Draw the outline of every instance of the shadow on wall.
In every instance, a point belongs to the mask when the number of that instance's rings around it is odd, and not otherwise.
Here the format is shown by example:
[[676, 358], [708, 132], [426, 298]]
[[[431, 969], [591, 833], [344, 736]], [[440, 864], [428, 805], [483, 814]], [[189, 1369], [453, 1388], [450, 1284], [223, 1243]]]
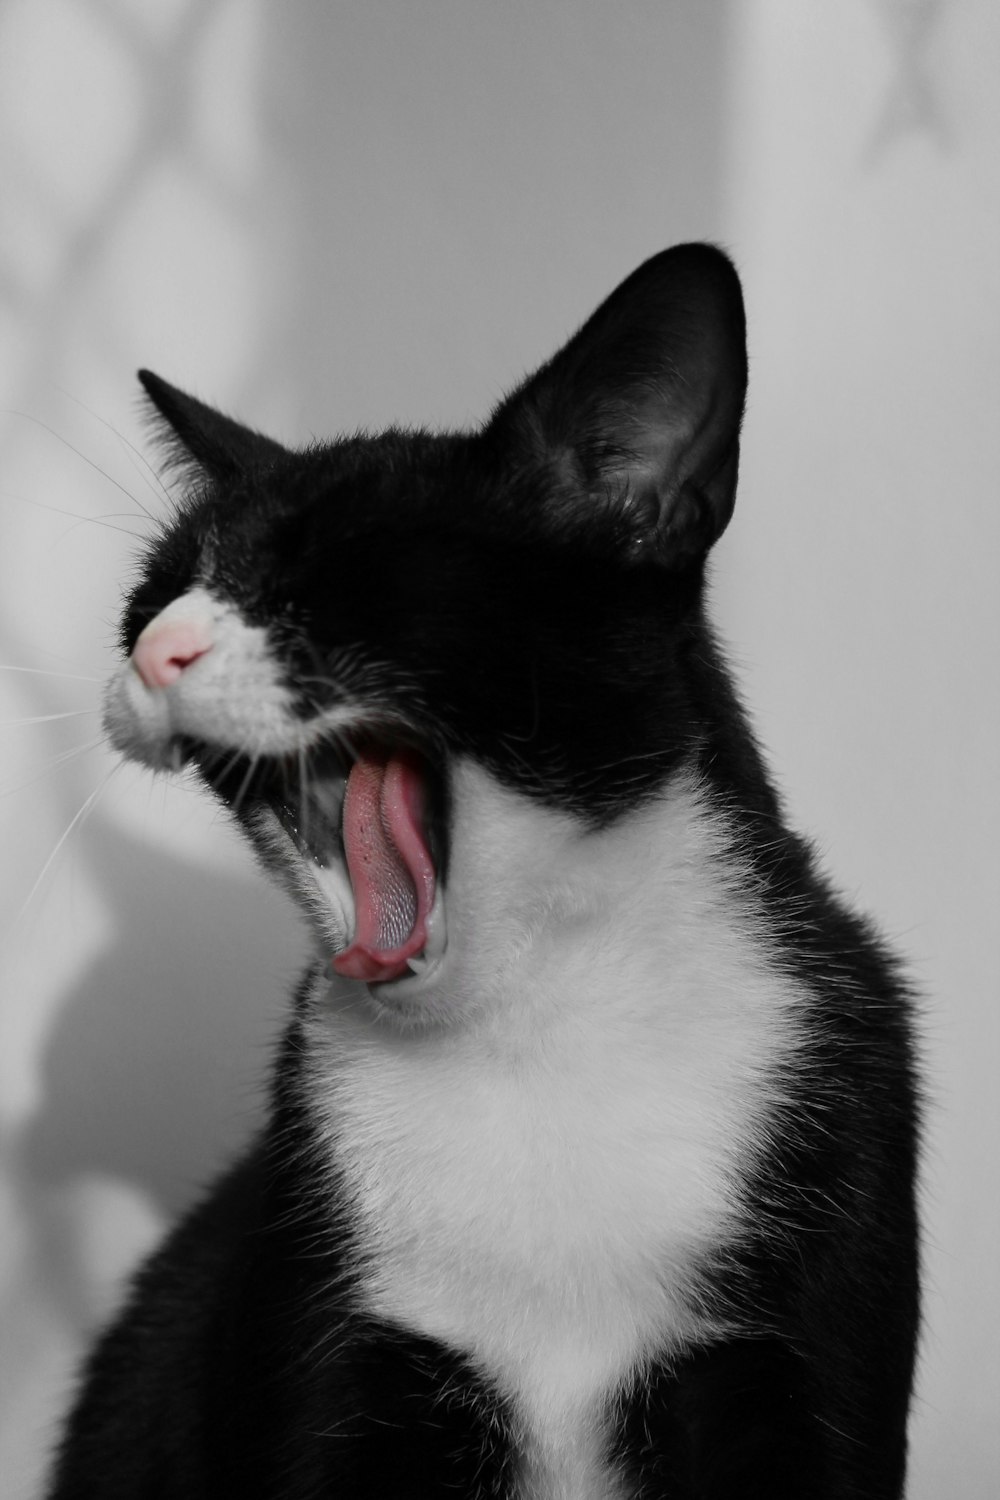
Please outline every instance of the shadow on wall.
[[[108, 904], [118, 917], [117, 937], [81, 975], [63, 1004], [43, 1060], [42, 1109], [26, 1134], [20, 1175], [35, 1253], [49, 1265], [51, 1290], [72, 1303], [77, 1272], [68, 1264], [72, 1251], [49, 1209], [55, 1192], [75, 1179], [108, 1181], [133, 1187], [168, 1220], [184, 1210], [213, 1176], [245, 1146], [262, 1116], [273, 1041], [289, 1010], [288, 993], [308, 957], [308, 943], [292, 912], [249, 869], [246, 878], [142, 845], [110, 823], [94, 820], [82, 841], [88, 866], [100, 872]], [[67, 1309], [77, 1327], [89, 1321], [85, 1308]]]

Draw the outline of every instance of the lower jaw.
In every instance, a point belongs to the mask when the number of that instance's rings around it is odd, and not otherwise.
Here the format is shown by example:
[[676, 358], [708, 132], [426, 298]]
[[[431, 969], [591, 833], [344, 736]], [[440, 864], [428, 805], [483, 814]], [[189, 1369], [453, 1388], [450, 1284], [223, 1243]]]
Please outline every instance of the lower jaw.
[[[282, 847], [280, 861], [285, 876], [284, 883], [317, 937], [324, 964], [331, 979], [339, 976], [335, 961], [351, 946], [355, 927], [354, 903], [345, 863], [336, 853], [320, 859], [313, 850], [305, 850], [270, 807], [263, 811], [263, 826], [258, 828], [268, 854], [273, 858], [279, 837]], [[419, 951], [407, 957], [399, 973], [390, 979], [371, 982], [362, 974], [339, 975], [364, 984], [369, 991], [389, 1003], [403, 1002], [415, 997], [438, 979], [447, 944], [447, 930], [443, 889], [439, 883], [431, 912], [426, 920], [427, 940]]]
[[330, 966], [338, 973], [365, 983], [370, 992], [389, 997], [407, 998], [429, 987], [438, 978], [447, 947], [447, 935], [444, 902], [440, 886], [436, 891], [433, 907], [426, 920], [426, 940], [419, 950], [400, 959], [394, 971], [383, 978], [376, 979], [364, 972], [354, 972], [341, 966], [338, 959], [344, 955], [335, 955]]

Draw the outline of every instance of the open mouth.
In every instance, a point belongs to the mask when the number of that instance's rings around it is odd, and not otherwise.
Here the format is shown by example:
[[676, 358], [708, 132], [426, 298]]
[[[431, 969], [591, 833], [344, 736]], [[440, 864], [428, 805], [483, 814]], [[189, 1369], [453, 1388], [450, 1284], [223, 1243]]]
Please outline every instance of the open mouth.
[[299, 757], [262, 760], [252, 767], [230, 763], [221, 770], [201, 753], [193, 757], [213, 788], [254, 831], [250, 813], [265, 805], [274, 815], [292, 847], [288, 853], [306, 866], [306, 875], [335, 878], [338, 890], [349, 889], [353, 913], [353, 936], [330, 961], [336, 973], [371, 984], [381, 984], [424, 973], [444, 949], [440, 867], [443, 843], [442, 792], [428, 758], [412, 747], [388, 739], [358, 738], [348, 746], [326, 744]]

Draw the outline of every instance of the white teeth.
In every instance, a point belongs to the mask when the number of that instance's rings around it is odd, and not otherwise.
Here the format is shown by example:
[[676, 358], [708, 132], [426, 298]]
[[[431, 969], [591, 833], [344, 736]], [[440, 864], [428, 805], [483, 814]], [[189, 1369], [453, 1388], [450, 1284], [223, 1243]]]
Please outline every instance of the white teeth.
[[426, 919], [427, 938], [420, 957], [427, 966], [437, 961], [443, 954], [447, 945], [447, 934], [444, 897], [440, 884], [438, 883], [432, 908]]
[[439, 885], [432, 906], [427, 914], [427, 940], [420, 952], [406, 961], [412, 974], [423, 980], [432, 969], [438, 968], [438, 963], [448, 944], [448, 932], [444, 917], [444, 896]]
[[425, 951], [408, 960], [408, 971], [393, 983], [406, 985], [409, 980], [426, 981], [434, 977], [440, 967], [440, 956], [431, 957]]
[[[437, 968], [447, 946], [447, 938], [443, 895], [439, 886], [435, 893], [435, 900], [431, 911], [427, 919], [427, 940], [422, 951], [407, 961], [411, 977], [425, 979]], [[401, 976], [404, 982], [408, 976]]]

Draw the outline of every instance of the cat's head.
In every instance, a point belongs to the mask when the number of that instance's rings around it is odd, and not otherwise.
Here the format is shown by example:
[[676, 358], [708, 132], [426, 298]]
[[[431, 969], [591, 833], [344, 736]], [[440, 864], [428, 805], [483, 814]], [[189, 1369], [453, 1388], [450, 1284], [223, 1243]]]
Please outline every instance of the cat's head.
[[147, 554], [123, 618], [126, 661], [109, 686], [106, 721], [113, 742], [129, 757], [160, 768], [192, 763], [234, 812], [262, 855], [304, 906], [339, 972], [379, 986], [414, 987], [441, 963], [444, 950], [455, 766], [472, 763], [510, 793], [589, 828], [606, 825], [655, 793], [690, 751], [698, 730], [684, 658], [698, 647], [703, 558], [732, 514], [746, 373], [743, 309], [737, 275], [720, 251], [684, 245], [651, 259], [623, 283], [558, 354], [501, 404], [481, 430], [465, 435], [389, 430], [293, 451], [234, 422], [150, 374], [141, 375], [186, 486], [180, 504]]

